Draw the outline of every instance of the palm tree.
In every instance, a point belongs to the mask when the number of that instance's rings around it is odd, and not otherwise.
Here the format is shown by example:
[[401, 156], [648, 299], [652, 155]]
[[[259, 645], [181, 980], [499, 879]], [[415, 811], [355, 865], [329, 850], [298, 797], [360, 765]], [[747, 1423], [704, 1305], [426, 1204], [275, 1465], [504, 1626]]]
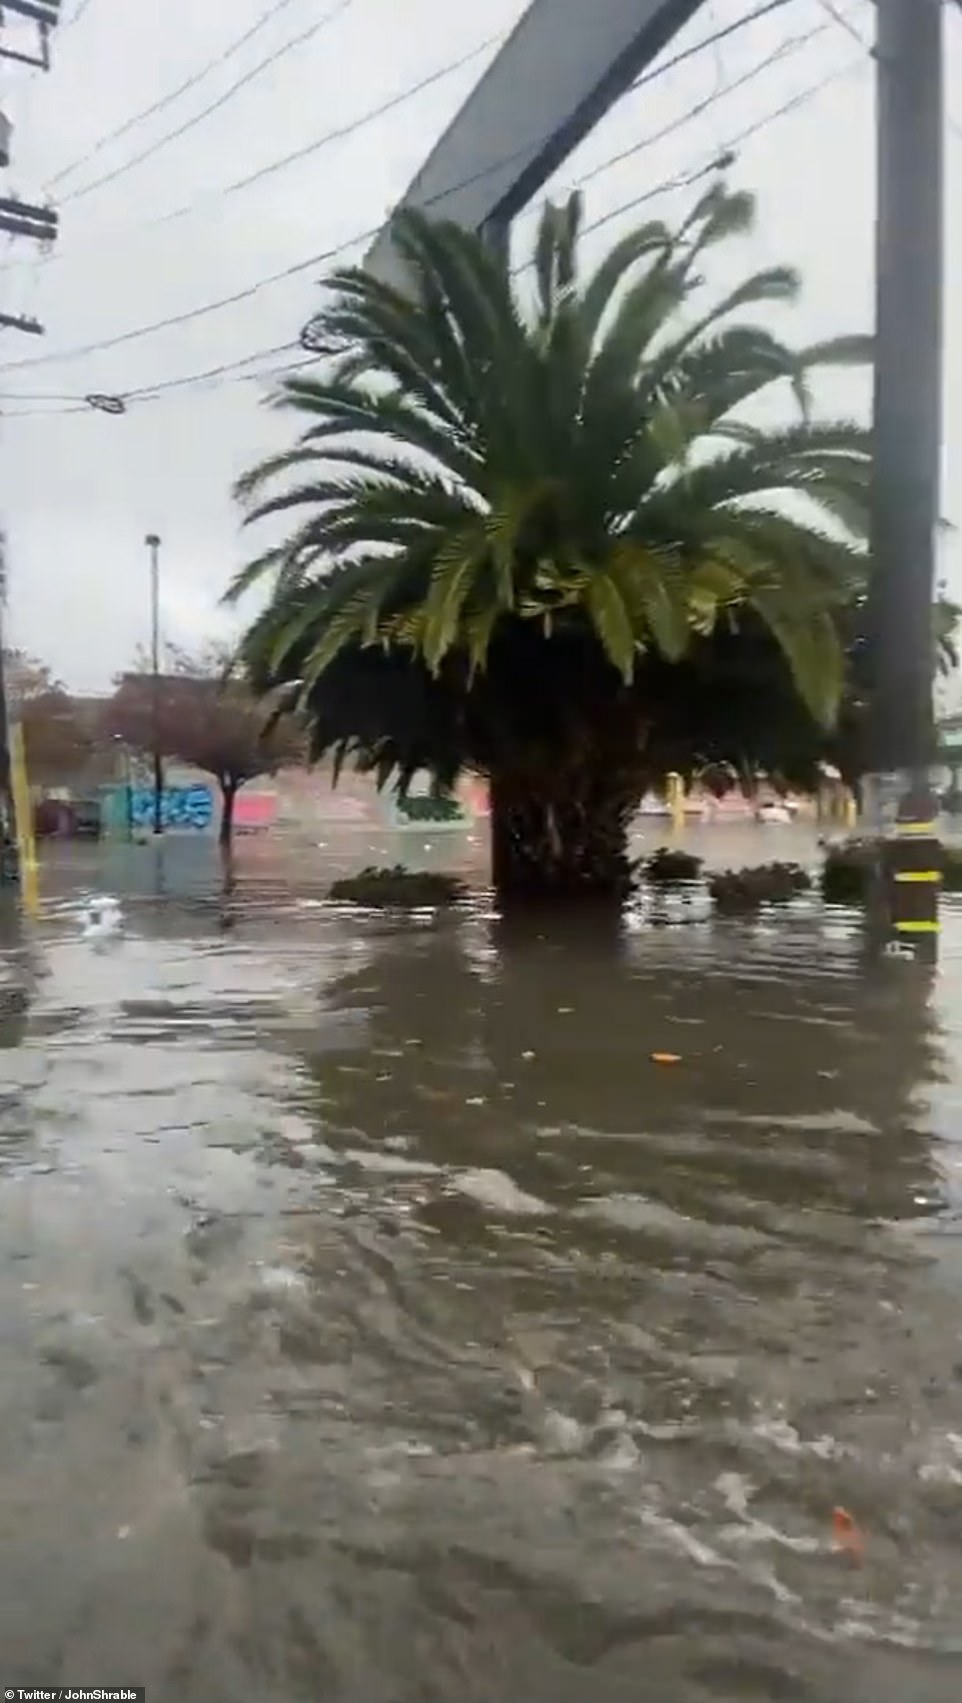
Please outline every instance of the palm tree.
[[[627, 877], [626, 832], [631, 813], [674, 738], [663, 707], [685, 705], [686, 682], [746, 645], [764, 659], [764, 680], [734, 668], [749, 703], [741, 727], [771, 726], [774, 696], [812, 731], [836, 718], [845, 673], [837, 619], [864, 580], [869, 438], [852, 422], [813, 422], [807, 380], [815, 365], [867, 360], [869, 340], [855, 337], [794, 351], [761, 326], [733, 318], [744, 310], [795, 299], [799, 279], [782, 266], [757, 272], [709, 306], [703, 305], [701, 268], [712, 247], [752, 227], [753, 198], [714, 185], [675, 232], [656, 221], [630, 233], [585, 277], [578, 263], [580, 199], [543, 213], [529, 291], [478, 236], [410, 212], [397, 218], [396, 243], [412, 284], [410, 296], [354, 268], [335, 273], [313, 331], [324, 362], [320, 377], [288, 377], [277, 400], [306, 423], [296, 446], [258, 465], [237, 486], [249, 521], [303, 513], [302, 524], [236, 576], [229, 598], [268, 578], [270, 601], [246, 633], [242, 652], [262, 691], [295, 681], [316, 750], [406, 779], [423, 766], [445, 784], [464, 766], [491, 778], [494, 878], [503, 895], [621, 894]], [[779, 379], [794, 387], [799, 419], [773, 428], [747, 424], [743, 407]], [[694, 731], [715, 747], [711, 718]]]

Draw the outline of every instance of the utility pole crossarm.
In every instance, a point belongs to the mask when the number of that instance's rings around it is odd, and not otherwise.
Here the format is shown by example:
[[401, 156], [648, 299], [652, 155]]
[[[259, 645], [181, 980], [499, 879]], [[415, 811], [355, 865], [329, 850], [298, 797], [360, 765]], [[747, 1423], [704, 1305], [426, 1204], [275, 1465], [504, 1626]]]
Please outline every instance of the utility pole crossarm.
[[5, 12], [9, 11], [23, 16], [49, 28], [55, 28], [61, 21], [61, 0], [0, 0], [0, 25], [2, 25]]
[[34, 316], [23, 316], [11, 315], [0, 312], [0, 328], [13, 329], [29, 334], [38, 335], [43, 335], [44, 329], [41, 323]]
[[[0, 231], [14, 237], [21, 237], [43, 244], [54, 243], [59, 232], [59, 214], [51, 207], [21, 200], [17, 196], [0, 195]], [[18, 58], [32, 64], [42, 63], [45, 69], [49, 68], [49, 31], [59, 20], [60, 0], [0, 0], [0, 32], [4, 27], [6, 11], [18, 13], [36, 22], [40, 32], [44, 58], [40, 62], [6, 49], [0, 44], [0, 57]], [[0, 313], [0, 329], [16, 330], [31, 335], [43, 335], [43, 326], [34, 316]], [[12, 153], [12, 126], [5, 113], [0, 112], [0, 167], [9, 167]]]
[[0, 230], [12, 235], [22, 236], [41, 242], [53, 242], [58, 234], [59, 220], [57, 213], [50, 210], [37, 208], [10, 198], [0, 198]]
[[39, 52], [29, 53], [0, 44], [0, 57], [49, 71], [50, 67], [50, 33], [60, 22], [60, 0], [0, 0], [0, 31], [6, 22], [5, 13], [10, 12], [36, 24]]

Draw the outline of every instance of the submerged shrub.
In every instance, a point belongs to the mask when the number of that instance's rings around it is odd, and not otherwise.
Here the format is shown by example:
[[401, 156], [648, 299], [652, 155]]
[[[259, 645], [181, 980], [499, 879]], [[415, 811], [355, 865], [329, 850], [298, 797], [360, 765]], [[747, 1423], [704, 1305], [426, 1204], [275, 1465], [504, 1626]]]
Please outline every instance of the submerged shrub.
[[329, 896], [332, 900], [379, 908], [416, 908], [452, 906], [464, 897], [464, 885], [451, 875], [437, 872], [408, 870], [402, 864], [386, 868], [367, 867], [356, 875], [340, 879], [332, 885]]

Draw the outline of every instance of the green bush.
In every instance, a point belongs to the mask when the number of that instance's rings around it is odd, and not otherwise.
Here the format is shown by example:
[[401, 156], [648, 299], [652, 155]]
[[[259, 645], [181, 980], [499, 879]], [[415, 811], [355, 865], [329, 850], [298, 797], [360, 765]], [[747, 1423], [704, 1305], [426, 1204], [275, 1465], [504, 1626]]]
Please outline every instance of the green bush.
[[452, 906], [464, 897], [464, 887], [455, 877], [442, 873], [406, 870], [401, 864], [390, 868], [367, 867], [356, 875], [340, 879], [332, 885], [329, 895], [331, 900], [378, 908], [434, 908]]
[[712, 876], [709, 882], [709, 893], [716, 908], [720, 913], [729, 915], [744, 914], [755, 911], [765, 904], [786, 902], [811, 888], [811, 877], [798, 864], [773, 862], [771, 864], [721, 872]]
[[653, 885], [670, 885], [697, 880], [700, 876], [704, 860], [681, 849], [662, 846], [641, 864], [640, 872], [644, 880]]
[[860, 906], [867, 902], [878, 854], [878, 841], [863, 838], [849, 840], [827, 847], [820, 880], [822, 898], [828, 904], [844, 906]]
[[[846, 841], [828, 848], [825, 855], [820, 883], [823, 900], [829, 905], [860, 906], [867, 904], [879, 852], [879, 841], [864, 838]], [[948, 892], [962, 892], [962, 847], [942, 846], [940, 854], [943, 889]]]
[[396, 800], [397, 808], [400, 815], [412, 823], [447, 823], [464, 820], [464, 813], [458, 800], [450, 797], [426, 795], [399, 795]]

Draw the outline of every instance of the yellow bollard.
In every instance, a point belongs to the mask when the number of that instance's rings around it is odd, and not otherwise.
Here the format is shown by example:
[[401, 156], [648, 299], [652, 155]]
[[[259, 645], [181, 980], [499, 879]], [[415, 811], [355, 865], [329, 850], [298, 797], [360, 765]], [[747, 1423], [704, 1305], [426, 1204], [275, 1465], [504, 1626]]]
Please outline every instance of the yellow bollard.
[[856, 798], [852, 789], [846, 788], [844, 793], [843, 814], [844, 826], [849, 833], [853, 833], [858, 826], [858, 807]]
[[40, 915], [39, 872], [33, 823], [32, 805], [27, 774], [25, 750], [22, 726], [17, 722], [10, 728], [10, 766], [18, 852], [21, 901], [25, 914], [34, 921]]
[[667, 798], [672, 824], [672, 832], [675, 837], [682, 835], [685, 827], [686, 814], [685, 809], [685, 788], [683, 779], [680, 774], [673, 772], [667, 776]]

